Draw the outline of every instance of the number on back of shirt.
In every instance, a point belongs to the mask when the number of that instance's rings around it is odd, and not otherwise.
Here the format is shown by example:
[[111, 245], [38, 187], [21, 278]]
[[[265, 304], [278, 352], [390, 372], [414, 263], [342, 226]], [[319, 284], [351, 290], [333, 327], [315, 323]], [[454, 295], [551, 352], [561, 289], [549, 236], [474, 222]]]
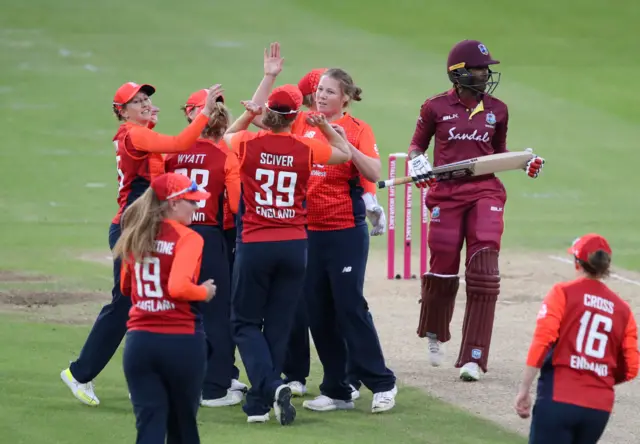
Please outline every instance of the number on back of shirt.
[[[262, 206], [290, 207], [294, 206], [295, 188], [297, 180], [297, 173], [293, 172], [281, 171], [277, 172], [273, 170], [258, 168], [255, 175], [255, 180], [261, 183], [260, 187], [263, 192], [255, 192], [255, 202]], [[275, 184], [275, 192], [273, 189]]]
[[613, 322], [611, 318], [597, 313], [594, 314], [590, 311], [585, 311], [580, 321], [580, 327], [576, 339], [576, 350], [585, 355], [597, 359], [602, 359], [605, 355], [608, 339], [608, 335], [612, 330]]
[[161, 284], [160, 263], [160, 259], [156, 257], [145, 257], [142, 262], [137, 261], [134, 267], [137, 286], [137, 292], [140, 297], [157, 298], [163, 298], [163, 292]]
[[[189, 172], [190, 171], [186, 168], [175, 169], [174, 173], [185, 175], [195, 182], [201, 191], [206, 191], [206, 187], [208, 186], [209, 176], [209, 171], [204, 169], [193, 169]], [[207, 200], [201, 200], [197, 202], [198, 208], [204, 208]]]

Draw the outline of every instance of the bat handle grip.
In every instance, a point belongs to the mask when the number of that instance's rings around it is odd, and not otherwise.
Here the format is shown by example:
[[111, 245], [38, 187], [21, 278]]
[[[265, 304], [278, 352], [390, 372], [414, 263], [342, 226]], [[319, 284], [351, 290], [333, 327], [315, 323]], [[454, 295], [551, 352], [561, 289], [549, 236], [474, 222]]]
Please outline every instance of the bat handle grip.
[[407, 177], [402, 177], [380, 181], [377, 184], [378, 189], [381, 189], [398, 185], [401, 185], [409, 183], [414, 181], [412, 177], [410, 176], [405, 176]]

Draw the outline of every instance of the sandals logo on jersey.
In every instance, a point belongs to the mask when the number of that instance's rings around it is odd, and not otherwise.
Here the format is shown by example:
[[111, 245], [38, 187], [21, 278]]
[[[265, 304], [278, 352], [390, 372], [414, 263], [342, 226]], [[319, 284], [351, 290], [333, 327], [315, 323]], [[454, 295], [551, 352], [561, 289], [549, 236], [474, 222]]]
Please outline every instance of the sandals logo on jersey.
[[486, 126], [490, 128], [494, 128], [497, 120], [495, 115], [493, 112], [489, 112], [486, 116]]
[[488, 56], [489, 54], [489, 52], [485, 45], [481, 43], [481, 44], [478, 45], [478, 48], [483, 55]]

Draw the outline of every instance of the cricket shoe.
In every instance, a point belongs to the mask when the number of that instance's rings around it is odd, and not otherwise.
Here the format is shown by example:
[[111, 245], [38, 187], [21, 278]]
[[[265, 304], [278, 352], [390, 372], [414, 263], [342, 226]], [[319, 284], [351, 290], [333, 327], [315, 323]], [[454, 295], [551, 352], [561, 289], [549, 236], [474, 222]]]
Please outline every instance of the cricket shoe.
[[372, 413], [378, 413], [387, 411], [392, 409], [395, 405], [395, 398], [397, 394], [397, 386], [394, 385], [393, 389], [389, 391], [376, 393], [373, 396], [372, 406], [371, 409]]
[[322, 412], [338, 410], [347, 410], [354, 409], [355, 406], [353, 401], [347, 401], [329, 398], [329, 397], [324, 395], [320, 395], [312, 400], [308, 400], [303, 402], [303, 408], [305, 408], [313, 411]]
[[270, 417], [269, 412], [268, 412], [263, 415], [252, 415], [247, 417], [247, 423], [264, 423], [268, 421], [269, 421]]
[[444, 345], [434, 337], [428, 337], [428, 342], [429, 358], [430, 362], [433, 367], [439, 367], [442, 363], [444, 355]]
[[70, 389], [75, 397], [83, 403], [90, 406], [98, 406], [100, 402], [94, 391], [94, 386], [92, 381], [85, 383], [78, 382], [73, 376], [69, 368], [68, 368], [59, 373], [62, 380]]
[[234, 391], [241, 392], [245, 395], [248, 391], [248, 387], [246, 384], [242, 383], [236, 379], [232, 379], [231, 384], [229, 390]]
[[242, 402], [243, 398], [243, 393], [240, 391], [228, 390], [226, 395], [223, 397], [215, 399], [201, 399], [200, 406], [209, 407], [216, 407], [231, 406], [236, 405]]
[[464, 381], [471, 382], [478, 381], [480, 378], [480, 369], [477, 363], [473, 362], [468, 362], [461, 367], [460, 372], [460, 379]]
[[284, 426], [289, 425], [294, 422], [296, 415], [296, 409], [291, 403], [292, 393], [290, 387], [284, 383], [278, 387], [275, 393], [273, 407], [276, 418], [280, 424]]
[[306, 385], [298, 381], [292, 381], [287, 384], [291, 390], [293, 396], [298, 397], [303, 397], [307, 392], [307, 390]]
[[351, 395], [351, 400], [354, 401], [360, 398], [360, 394], [359, 390], [355, 388], [356, 387], [351, 384], [350, 383]]

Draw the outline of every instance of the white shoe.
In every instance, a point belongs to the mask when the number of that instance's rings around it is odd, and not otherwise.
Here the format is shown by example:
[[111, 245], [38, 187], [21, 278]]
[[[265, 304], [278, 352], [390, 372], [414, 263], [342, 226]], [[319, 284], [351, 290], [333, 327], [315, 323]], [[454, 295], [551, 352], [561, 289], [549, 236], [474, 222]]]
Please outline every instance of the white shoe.
[[289, 425], [294, 422], [296, 415], [296, 408], [291, 404], [292, 392], [289, 386], [285, 384], [281, 384], [277, 389], [275, 393], [273, 406], [275, 415], [280, 424], [284, 426]]
[[477, 363], [473, 362], [465, 363], [460, 370], [460, 377], [463, 381], [472, 382], [480, 380], [480, 369]]
[[307, 392], [307, 390], [306, 385], [305, 385], [298, 381], [292, 381], [287, 384], [290, 388], [293, 395], [294, 396], [300, 397], [304, 396]]
[[354, 401], [349, 401], [339, 400], [330, 398], [324, 395], [321, 395], [312, 400], [308, 400], [303, 402], [303, 408], [305, 408], [314, 411], [322, 412], [338, 410], [345, 410], [354, 409]]
[[226, 395], [223, 397], [215, 399], [201, 399], [200, 406], [211, 407], [216, 407], [231, 406], [236, 405], [242, 402], [243, 398], [243, 393], [239, 391], [228, 390]]
[[268, 412], [263, 415], [258, 415], [248, 416], [247, 419], [247, 423], [264, 423], [270, 420], [270, 416]]
[[246, 384], [242, 383], [236, 379], [232, 379], [230, 389], [228, 390], [241, 392], [245, 394], [248, 392], [248, 387]]
[[428, 337], [428, 344], [429, 356], [430, 362], [433, 367], [439, 367], [442, 363], [444, 355], [444, 348], [443, 344], [434, 337]]
[[354, 386], [350, 384], [351, 392], [351, 400], [354, 401], [360, 398], [360, 392]]
[[94, 386], [92, 381], [85, 383], [79, 383], [73, 376], [69, 368], [68, 368], [59, 373], [62, 380], [71, 390], [74, 396], [83, 403], [90, 406], [96, 406], [100, 404], [100, 402], [94, 392]]
[[373, 397], [371, 412], [374, 413], [384, 412], [392, 409], [395, 405], [395, 398], [397, 394], [397, 386], [394, 386], [392, 390], [385, 392], [375, 393]]

